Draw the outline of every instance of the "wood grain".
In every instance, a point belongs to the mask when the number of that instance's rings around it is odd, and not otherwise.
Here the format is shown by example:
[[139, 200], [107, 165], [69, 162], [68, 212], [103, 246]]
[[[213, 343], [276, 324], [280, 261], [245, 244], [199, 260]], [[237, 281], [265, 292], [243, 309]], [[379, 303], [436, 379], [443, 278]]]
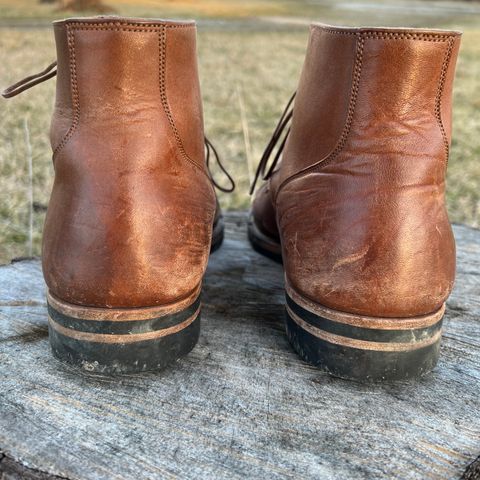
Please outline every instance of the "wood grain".
[[455, 226], [458, 249], [458, 274], [455, 289], [447, 304], [440, 364], [433, 373], [417, 382], [378, 386], [365, 386], [329, 377], [300, 361], [286, 340], [283, 325], [283, 278], [281, 266], [255, 253], [246, 242], [246, 213], [228, 214], [226, 240], [222, 248], [212, 256], [205, 281], [201, 340], [191, 354], [163, 372], [109, 378], [80, 373], [54, 360], [48, 348], [45, 290], [39, 260], [27, 260], [0, 267], [0, 479], [7, 465], [19, 471], [35, 472], [30, 478], [103, 479], [211, 478], [220, 479], [256, 478], [357, 479], [458, 479], [471, 463], [468, 479], [475, 478], [474, 461], [480, 452], [480, 231], [461, 226]]

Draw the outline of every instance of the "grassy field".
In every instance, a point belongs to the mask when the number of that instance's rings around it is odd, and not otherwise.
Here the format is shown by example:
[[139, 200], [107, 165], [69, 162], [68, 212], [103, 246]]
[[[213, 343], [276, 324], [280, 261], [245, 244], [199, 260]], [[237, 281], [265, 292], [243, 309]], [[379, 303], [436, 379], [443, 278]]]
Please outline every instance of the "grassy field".
[[[480, 227], [480, 164], [477, 160], [480, 151], [480, 4], [473, 2], [384, 1], [379, 3], [312, 1], [235, 0], [199, 1], [143, 1], [137, 2], [105, 0], [117, 13], [134, 16], [200, 18], [199, 33], [199, 53], [206, 128], [206, 133], [218, 148], [226, 165], [236, 179], [238, 187], [234, 194], [219, 196], [224, 209], [247, 209], [251, 200], [247, 194], [250, 175], [291, 92], [295, 89], [303, 58], [308, 32], [308, 20], [355, 25], [396, 25], [457, 28], [465, 31], [455, 86], [454, 137], [448, 172], [448, 203], [451, 220]], [[53, 176], [48, 133], [54, 94], [54, 79], [0, 105], [0, 263], [15, 257], [40, 253], [41, 232]], [[55, 52], [52, 31], [43, 25], [52, 19], [68, 16], [70, 12], [56, 12], [52, 6], [25, 0], [0, 0], [0, 87], [4, 86], [24, 76], [41, 70], [54, 59]], [[243, 139], [247, 127], [251, 145], [248, 150]]]

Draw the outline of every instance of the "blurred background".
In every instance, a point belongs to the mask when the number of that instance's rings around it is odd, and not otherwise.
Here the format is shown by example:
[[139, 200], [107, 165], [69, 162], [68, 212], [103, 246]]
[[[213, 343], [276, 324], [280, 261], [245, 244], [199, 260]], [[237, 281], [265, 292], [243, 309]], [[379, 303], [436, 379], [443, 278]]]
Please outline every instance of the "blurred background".
[[[199, 63], [203, 95], [206, 133], [217, 148], [225, 164], [237, 182], [237, 190], [232, 194], [219, 194], [223, 209], [248, 209], [250, 202], [248, 187], [261, 154], [288, 99], [296, 87], [308, 37], [308, 25], [311, 21], [352, 26], [402, 26], [458, 29], [464, 31], [455, 86], [453, 142], [448, 169], [448, 204], [451, 221], [480, 227], [480, 164], [477, 160], [480, 149], [480, 1], [390, 0], [137, 0], [0, 0], [0, 89], [28, 75], [41, 71], [56, 58], [51, 21], [64, 17], [103, 14], [179, 19], [194, 18], [198, 20]], [[0, 101], [0, 264], [16, 257], [39, 255], [42, 229], [53, 177], [49, 139], [49, 126], [54, 98], [55, 80], [50, 80], [9, 101]], [[225, 181], [220, 173], [216, 172], [217, 182]]]

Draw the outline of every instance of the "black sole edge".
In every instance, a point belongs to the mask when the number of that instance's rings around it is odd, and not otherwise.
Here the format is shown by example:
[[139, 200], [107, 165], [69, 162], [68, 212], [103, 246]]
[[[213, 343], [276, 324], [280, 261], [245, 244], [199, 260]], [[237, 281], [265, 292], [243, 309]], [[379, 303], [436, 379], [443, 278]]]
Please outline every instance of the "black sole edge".
[[[198, 309], [192, 321], [186, 326], [180, 330], [158, 338], [135, 341], [119, 342], [113, 343], [72, 338], [69, 332], [91, 335], [97, 335], [86, 329], [80, 330], [69, 329], [55, 321], [49, 320], [49, 338], [52, 351], [55, 357], [62, 361], [88, 372], [107, 375], [143, 372], [162, 369], [188, 353], [192, 350], [198, 341], [200, 330], [200, 310]], [[72, 319], [76, 322], [91, 322], [97, 324], [106, 324], [95, 328], [105, 331], [110, 323], [115, 323], [117, 329], [125, 330], [126, 325], [118, 325], [135, 323], [131, 321], [121, 322], [107, 322]], [[163, 328], [172, 328], [171, 323], [181, 323], [181, 318], [177, 320], [168, 318], [183, 313], [179, 313], [162, 317]], [[124, 337], [132, 337], [128, 333], [122, 332]], [[143, 321], [139, 320], [139, 324], [151, 322], [150, 320]], [[68, 335], [62, 334], [62, 330], [68, 332]], [[101, 333], [105, 338], [109, 334]], [[49, 304], [51, 314], [53, 309]]]
[[[289, 341], [296, 352], [304, 361], [336, 377], [363, 383], [379, 383], [403, 381], [418, 378], [430, 372], [437, 365], [440, 349], [440, 336], [435, 342], [423, 347], [404, 351], [386, 351], [358, 348], [332, 343], [314, 335], [300, 326], [292, 317], [287, 308], [285, 314], [286, 333]], [[359, 329], [365, 331], [365, 335], [371, 339], [372, 331], [368, 329]], [[437, 333], [441, 326], [441, 320], [434, 326]], [[331, 322], [331, 321], [318, 316], [318, 321]], [[385, 338], [380, 338], [380, 342], [385, 342]], [[357, 336], [359, 327], [350, 327], [357, 330]], [[293, 301], [289, 299], [290, 306]], [[309, 320], [301, 318], [306, 322]]]
[[251, 245], [254, 250], [264, 256], [278, 263], [283, 264], [282, 254], [277, 252], [282, 249], [281, 248], [280, 244], [273, 239], [261, 233], [255, 225], [254, 221], [252, 216], [250, 216], [248, 224], [248, 238]]

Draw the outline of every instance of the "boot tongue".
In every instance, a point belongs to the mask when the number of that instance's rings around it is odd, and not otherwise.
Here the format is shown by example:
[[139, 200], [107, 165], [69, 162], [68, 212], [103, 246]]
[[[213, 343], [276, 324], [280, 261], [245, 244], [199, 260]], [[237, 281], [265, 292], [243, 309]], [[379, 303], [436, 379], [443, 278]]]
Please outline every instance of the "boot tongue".
[[58, 65], [56, 61], [51, 64], [45, 69], [41, 72], [28, 76], [16, 83], [12, 85], [7, 88], [1, 93], [4, 98], [9, 98], [13, 97], [30, 88], [36, 85], [56, 76], [57, 72], [56, 66]]

